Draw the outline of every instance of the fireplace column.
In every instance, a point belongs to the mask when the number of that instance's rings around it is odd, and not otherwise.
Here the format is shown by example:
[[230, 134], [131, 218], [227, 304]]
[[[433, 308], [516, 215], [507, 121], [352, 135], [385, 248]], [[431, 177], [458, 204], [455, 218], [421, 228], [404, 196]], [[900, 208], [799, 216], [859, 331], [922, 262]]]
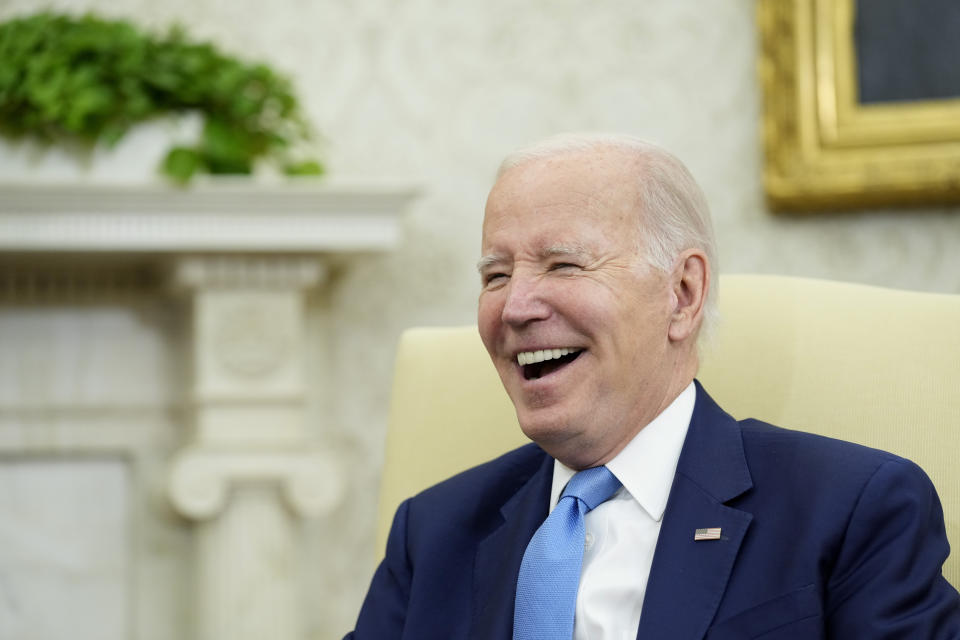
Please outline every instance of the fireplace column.
[[308, 439], [304, 426], [305, 385], [304, 378], [305, 353], [304, 312], [306, 291], [322, 282], [325, 270], [319, 258], [280, 256], [266, 257], [178, 257], [173, 272], [174, 285], [190, 297], [193, 333], [192, 379], [193, 431], [189, 444], [175, 458], [170, 479], [170, 493], [177, 512], [196, 522], [195, 581], [199, 640], [297, 640], [302, 639], [298, 558], [300, 519], [323, 514], [334, 506], [340, 493], [340, 476], [332, 459]]

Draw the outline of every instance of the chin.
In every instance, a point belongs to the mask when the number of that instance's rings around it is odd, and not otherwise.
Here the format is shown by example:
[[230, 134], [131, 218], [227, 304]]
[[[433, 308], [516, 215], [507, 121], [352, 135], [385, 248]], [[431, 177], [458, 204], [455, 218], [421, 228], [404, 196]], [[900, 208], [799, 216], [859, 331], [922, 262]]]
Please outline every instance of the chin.
[[[577, 436], [570, 424], [569, 419], [559, 419], [555, 417], [543, 415], [522, 415], [518, 411], [518, 419], [522, 432], [529, 438], [551, 454], [560, 448], [569, 446], [569, 441]], [[535, 414], [540, 412], [530, 412]]]

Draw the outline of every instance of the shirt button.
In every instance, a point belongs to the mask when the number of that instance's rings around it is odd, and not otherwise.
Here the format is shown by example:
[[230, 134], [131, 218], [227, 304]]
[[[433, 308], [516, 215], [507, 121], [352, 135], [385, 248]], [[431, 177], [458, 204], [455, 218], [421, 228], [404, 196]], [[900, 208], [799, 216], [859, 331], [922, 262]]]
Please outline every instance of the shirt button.
[[595, 541], [594, 535], [588, 531], [585, 535], [585, 543], [584, 545], [587, 550], [592, 547]]

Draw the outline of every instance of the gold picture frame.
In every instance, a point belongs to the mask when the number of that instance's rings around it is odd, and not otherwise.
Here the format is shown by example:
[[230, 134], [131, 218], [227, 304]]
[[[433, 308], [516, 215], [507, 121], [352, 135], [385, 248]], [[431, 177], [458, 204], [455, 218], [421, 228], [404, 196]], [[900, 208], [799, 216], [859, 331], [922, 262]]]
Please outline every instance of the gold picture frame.
[[858, 98], [857, 65], [854, 37], [855, 0], [758, 0], [757, 14], [760, 37], [759, 72], [764, 95], [764, 182], [768, 203], [774, 211], [805, 211], [882, 206], [960, 202], [960, 99], [949, 99], [861, 104]]

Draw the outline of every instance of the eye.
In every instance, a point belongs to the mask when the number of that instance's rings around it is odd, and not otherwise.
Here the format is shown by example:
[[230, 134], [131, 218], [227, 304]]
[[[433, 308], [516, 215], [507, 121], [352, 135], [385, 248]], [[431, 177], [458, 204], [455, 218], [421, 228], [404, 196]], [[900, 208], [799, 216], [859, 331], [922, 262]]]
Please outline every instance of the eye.
[[580, 269], [579, 265], [573, 263], [565, 262], [558, 262], [550, 265], [550, 270], [553, 271], [571, 269]]
[[482, 279], [484, 287], [493, 287], [498, 286], [506, 281], [508, 274], [501, 272], [493, 272], [482, 275]]

